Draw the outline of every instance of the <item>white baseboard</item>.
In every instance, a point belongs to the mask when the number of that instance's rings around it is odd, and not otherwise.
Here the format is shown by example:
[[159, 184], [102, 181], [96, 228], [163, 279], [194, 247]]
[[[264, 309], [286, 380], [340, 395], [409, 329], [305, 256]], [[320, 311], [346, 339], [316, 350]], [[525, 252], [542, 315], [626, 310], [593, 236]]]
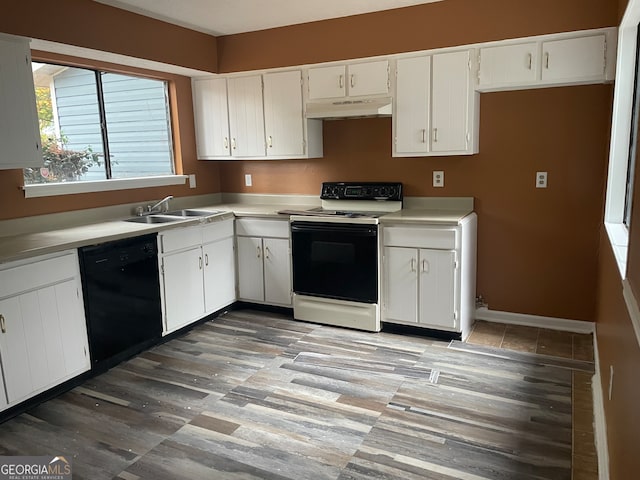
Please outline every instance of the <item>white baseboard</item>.
[[591, 322], [525, 314], [507, 312], [490, 310], [486, 307], [476, 308], [475, 319], [507, 324], [527, 326], [566, 331], [576, 333], [589, 334], [595, 332], [595, 323]]
[[598, 476], [599, 480], [609, 480], [609, 463], [606, 420], [605, 416], [603, 395], [597, 339], [597, 335], [594, 335], [595, 374], [592, 379], [592, 387], [596, 451], [598, 460]]

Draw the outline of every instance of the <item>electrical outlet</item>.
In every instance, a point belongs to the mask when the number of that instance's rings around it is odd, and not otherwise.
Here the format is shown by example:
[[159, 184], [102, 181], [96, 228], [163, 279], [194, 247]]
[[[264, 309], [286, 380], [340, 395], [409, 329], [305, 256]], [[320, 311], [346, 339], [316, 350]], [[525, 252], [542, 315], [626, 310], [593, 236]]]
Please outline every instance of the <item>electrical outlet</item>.
[[245, 186], [252, 186], [252, 175], [250, 174], [245, 174]]
[[610, 402], [612, 400], [613, 388], [614, 369], [613, 365], [610, 365], [610, 375], [609, 379], [608, 398]]
[[193, 189], [194, 188], [196, 188], [196, 175], [194, 174], [190, 174], [189, 177], [189, 187]]
[[444, 187], [444, 171], [433, 171], [433, 187]]
[[547, 172], [537, 172], [536, 175], [536, 188], [547, 188]]

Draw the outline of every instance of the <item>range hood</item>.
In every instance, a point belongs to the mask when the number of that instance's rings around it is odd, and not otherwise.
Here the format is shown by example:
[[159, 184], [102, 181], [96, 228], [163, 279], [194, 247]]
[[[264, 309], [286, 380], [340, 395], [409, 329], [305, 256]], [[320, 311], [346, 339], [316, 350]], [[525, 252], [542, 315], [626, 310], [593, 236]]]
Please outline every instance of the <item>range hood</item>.
[[323, 102], [307, 103], [306, 108], [306, 118], [329, 119], [351, 118], [358, 117], [388, 117], [392, 115], [392, 99], [389, 97], [378, 97], [365, 99], [336, 101], [331, 103]]

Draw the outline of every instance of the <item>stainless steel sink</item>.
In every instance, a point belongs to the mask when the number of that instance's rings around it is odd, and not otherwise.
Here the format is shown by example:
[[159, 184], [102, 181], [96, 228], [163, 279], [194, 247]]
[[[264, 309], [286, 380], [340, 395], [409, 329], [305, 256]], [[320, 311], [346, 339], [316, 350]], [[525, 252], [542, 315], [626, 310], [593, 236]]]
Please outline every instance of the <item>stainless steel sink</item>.
[[163, 215], [146, 215], [144, 216], [138, 216], [126, 219], [124, 221], [135, 223], [153, 224], [158, 223], [168, 223], [180, 221], [186, 218], [177, 216], [173, 215], [171, 216]]
[[196, 217], [209, 216], [221, 213], [220, 211], [199, 210], [193, 209], [184, 209], [180, 210], [168, 212], [167, 211], [166, 215], [186, 217]]

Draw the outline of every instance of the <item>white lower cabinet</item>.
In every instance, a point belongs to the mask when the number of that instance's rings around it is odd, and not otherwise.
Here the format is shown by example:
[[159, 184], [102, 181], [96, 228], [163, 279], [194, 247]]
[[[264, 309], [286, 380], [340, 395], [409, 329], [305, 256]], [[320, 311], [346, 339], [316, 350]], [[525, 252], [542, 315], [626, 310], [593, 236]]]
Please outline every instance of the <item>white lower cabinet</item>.
[[387, 286], [385, 307], [386, 311], [385, 320], [421, 324], [434, 328], [456, 329], [457, 314], [454, 299], [457, 292], [455, 281], [455, 252], [397, 247], [384, 247], [385, 267], [385, 282]]
[[238, 299], [247, 301], [279, 306], [292, 306], [292, 292], [289, 234], [289, 222], [280, 220], [248, 219], [236, 219], [238, 278]]
[[233, 219], [229, 219], [207, 225], [181, 228], [162, 232], [159, 236], [161, 254], [160, 258], [162, 282], [162, 297], [164, 321], [164, 334], [171, 333], [227, 306], [235, 301], [235, 270], [233, 246]]
[[0, 354], [4, 387], [0, 395], [0, 408], [16, 404], [89, 370], [90, 366], [87, 335], [82, 296], [77, 254], [73, 251], [56, 257], [47, 257], [5, 266], [0, 272]]
[[382, 321], [456, 332], [466, 338], [472, 326], [475, 306], [476, 244], [477, 216], [471, 213], [458, 226], [434, 227], [393, 225], [383, 227], [382, 304]]

